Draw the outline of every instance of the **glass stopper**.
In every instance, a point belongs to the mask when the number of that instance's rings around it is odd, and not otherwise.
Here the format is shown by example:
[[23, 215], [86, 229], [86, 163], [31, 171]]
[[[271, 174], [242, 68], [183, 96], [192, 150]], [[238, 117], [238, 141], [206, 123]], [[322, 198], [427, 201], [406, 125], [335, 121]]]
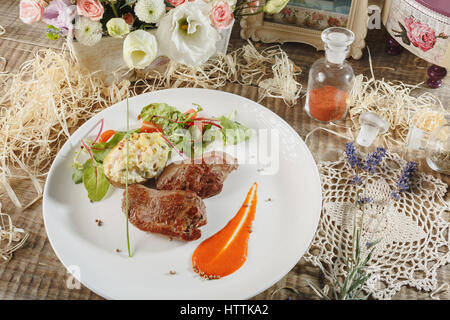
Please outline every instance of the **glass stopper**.
[[365, 112], [360, 115], [359, 119], [360, 125], [361, 123], [361, 128], [357, 137], [356, 142], [360, 145], [364, 147], [369, 147], [373, 142], [378, 135], [386, 132], [389, 128], [389, 124], [384, 118], [373, 112]]
[[354, 33], [350, 30], [346, 28], [340, 27], [331, 27], [324, 30], [321, 34], [322, 39], [325, 44], [326, 56], [327, 60], [332, 63], [338, 64], [342, 63], [345, 59], [349, 51], [350, 47], [354, 40]]

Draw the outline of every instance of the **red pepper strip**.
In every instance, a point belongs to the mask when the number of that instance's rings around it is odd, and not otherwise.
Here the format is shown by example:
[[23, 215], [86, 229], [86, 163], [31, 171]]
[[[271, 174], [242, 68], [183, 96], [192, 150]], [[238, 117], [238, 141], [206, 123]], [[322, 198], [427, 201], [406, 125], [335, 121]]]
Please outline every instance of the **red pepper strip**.
[[205, 120], [210, 121], [215, 121], [220, 122], [220, 120], [211, 118], [197, 117], [196, 120], [200, 120], [201, 121]]
[[[201, 122], [205, 124], [211, 124], [221, 129], [223, 128], [219, 125], [211, 121], [219, 121], [219, 120], [204, 118], [197, 118], [196, 117], [195, 122]], [[175, 123], [183, 124], [184, 123], [189, 126], [192, 126], [194, 123], [194, 121], [190, 121], [186, 122], [182, 121], [177, 121], [161, 116], [160, 116], [155, 115], [151, 117], [157, 117]]]
[[103, 130], [104, 123], [104, 119], [102, 119], [101, 122], [101, 126], [98, 134], [94, 141], [93, 140], [92, 145], [94, 145], [95, 144], [97, 140], [100, 136]]
[[185, 155], [175, 147], [171, 141], [166, 137], [162, 134], [162, 136], [171, 147], [184, 159], [185, 157]]
[[94, 165], [96, 175], [97, 177], [97, 169], [98, 171], [97, 167], [96, 162], [90, 149], [85, 143], [82, 139], [81, 142], [86, 150], [89, 154], [92, 160], [93, 165]]

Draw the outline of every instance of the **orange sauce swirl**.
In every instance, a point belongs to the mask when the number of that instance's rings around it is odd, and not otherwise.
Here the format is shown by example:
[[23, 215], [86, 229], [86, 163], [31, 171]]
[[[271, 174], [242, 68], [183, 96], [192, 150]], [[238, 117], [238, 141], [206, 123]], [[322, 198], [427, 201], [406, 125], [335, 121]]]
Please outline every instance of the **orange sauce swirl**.
[[203, 277], [209, 279], [217, 279], [228, 275], [239, 269], [246, 261], [248, 249], [248, 241], [250, 236], [252, 224], [255, 215], [257, 202], [257, 183], [255, 182], [250, 189], [243, 204], [240, 209], [224, 228], [209, 238], [203, 241], [195, 250], [192, 257], [192, 263], [194, 271], [198, 273]]

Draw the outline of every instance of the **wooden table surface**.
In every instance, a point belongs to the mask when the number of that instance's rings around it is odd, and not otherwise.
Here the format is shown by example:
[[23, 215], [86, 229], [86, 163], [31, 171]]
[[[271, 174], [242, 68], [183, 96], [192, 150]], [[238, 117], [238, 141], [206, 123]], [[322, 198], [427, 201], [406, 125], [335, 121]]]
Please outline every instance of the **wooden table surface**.
[[[24, 247], [17, 251], [9, 263], [0, 263], [0, 299], [7, 299], [103, 299], [83, 286], [79, 289], [67, 289], [66, 282], [69, 275], [56, 256], [47, 238], [42, 217], [42, 200], [24, 211], [15, 210], [4, 194], [0, 192], [0, 197], [4, 210], [11, 215], [14, 224], [29, 231], [30, 236]], [[18, 0], [2, 0], [0, 4], [0, 25], [5, 28], [5, 33], [0, 36], [0, 56], [7, 60], [5, 71], [15, 72], [23, 62], [32, 58], [34, 53], [41, 48], [51, 47], [57, 50], [61, 47], [62, 41], [52, 41], [45, 38], [45, 24], [24, 25], [19, 19]], [[384, 54], [384, 30], [368, 30], [367, 44], [370, 48], [376, 77], [388, 80], [399, 80], [413, 84], [425, 81], [427, 64], [406, 51], [399, 56], [394, 57]], [[317, 298], [307, 284], [307, 280], [311, 280], [321, 286], [325, 284], [319, 269], [307, 263], [302, 259], [291, 271], [272, 287], [255, 297], [257, 299], [270, 299], [273, 292], [278, 288], [287, 286], [297, 288], [299, 295], [293, 294], [285, 289], [272, 297], [279, 299], [290, 297], [294, 299], [312, 299]], [[302, 137], [318, 124], [309, 118], [303, 109], [304, 99], [299, 100], [296, 106], [288, 107], [279, 99], [267, 98], [260, 102], [286, 120]], [[303, 71], [300, 78], [302, 85], [306, 88], [307, 77], [310, 65], [324, 54], [305, 44], [292, 43], [281, 46]], [[258, 96], [257, 88], [252, 86], [243, 86], [230, 83], [220, 89], [257, 100]], [[430, 299], [429, 292], [420, 292], [412, 288], [403, 287], [393, 299]], [[442, 87], [432, 91], [447, 107], [450, 102], [450, 80], [447, 76]], [[363, 73], [369, 76], [369, 67], [367, 51], [359, 61], [350, 60], [356, 74]], [[450, 282], [450, 264], [440, 268], [437, 273], [438, 285]], [[239, 38], [239, 26], [235, 23], [229, 50], [241, 47], [246, 42]], [[25, 197], [33, 197], [28, 184], [24, 183], [13, 186], [17, 193]], [[332, 138], [322, 138], [321, 146], [334, 143]], [[422, 161], [419, 170], [434, 174]], [[440, 295], [441, 299], [450, 299], [450, 290]], [[448, 184], [450, 177], [437, 175]], [[446, 201], [450, 198], [447, 192]], [[0, 60], [0, 72], [2, 68]], [[320, 154], [314, 155], [320, 158]], [[262, 48], [267, 45], [258, 46]], [[430, 90], [425, 88], [420, 90]]]

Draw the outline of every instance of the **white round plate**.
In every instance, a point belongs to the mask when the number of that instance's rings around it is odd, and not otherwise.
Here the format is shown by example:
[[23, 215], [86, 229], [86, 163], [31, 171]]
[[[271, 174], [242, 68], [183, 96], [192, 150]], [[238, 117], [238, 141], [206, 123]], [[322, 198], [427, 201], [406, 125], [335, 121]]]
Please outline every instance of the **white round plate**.
[[[126, 130], [126, 100], [118, 103], [97, 114], [78, 129], [63, 146], [51, 167], [45, 186], [43, 201], [43, 216], [48, 237], [57, 256], [68, 270], [89, 289], [108, 299], [244, 299], [251, 298], [274, 284], [293, 268], [308, 248], [316, 230], [321, 208], [321, 185], [317, 167], [311, 154], [300, 137], [285, 121], [263, 106], [240, 96], [219, 91], [200, 89], [169, 89], [140, 95], [129, 99], [130, 129], [139, 127], [137, 116], [143, 107], [153, 102], [164, 102], [176, 107], [181, 111], [187, 111], [195, 103], [203, 107], [205, 116], [220, 116], [237, 109], [236, 120], [248, 127], [255, 129], [255, 134], [250, 140], [235, 147], [239, 160], [243, 161], [242, 149], [252, 150], [246, 162], [229, 175], [220, 194], [205, 200], [208, 223], [202, 227], [202, 237], [194, 242], [170, 241], [166, 237], [141, 231], [129, 224], [132, 257], [127, 257], [126, 234], [126, 218], [121, 209], [122, 190], [112, 188], [101, 202], [91, 203], [82, 184], [76, 185], [71, 180], [73, 156], [83, 138], [97, 135], [99, 120], [104, 119], [104, 129]], [[191, 256], [197, 246], [204, 240], [219, 231], [236, 213], [242, 204], [249, 189], [256, 180], [258, 184], [258, 204], [249, 243], [247, 262], [233, 274], [218, 280], [204, 280], [192, 271]], [[273, 144], [265, 137], [267, 132], [272, 132]], [[267, 154], [275, 155], [269, 165]], [[103, 225], [99, 227], [95, 219], [103, 220]], [[254, 149], [259, 141], [259, 150]], [[270, 153], [265, 149], [270, 144]], [[177, 274], [169, 274], [172, 269]]]

